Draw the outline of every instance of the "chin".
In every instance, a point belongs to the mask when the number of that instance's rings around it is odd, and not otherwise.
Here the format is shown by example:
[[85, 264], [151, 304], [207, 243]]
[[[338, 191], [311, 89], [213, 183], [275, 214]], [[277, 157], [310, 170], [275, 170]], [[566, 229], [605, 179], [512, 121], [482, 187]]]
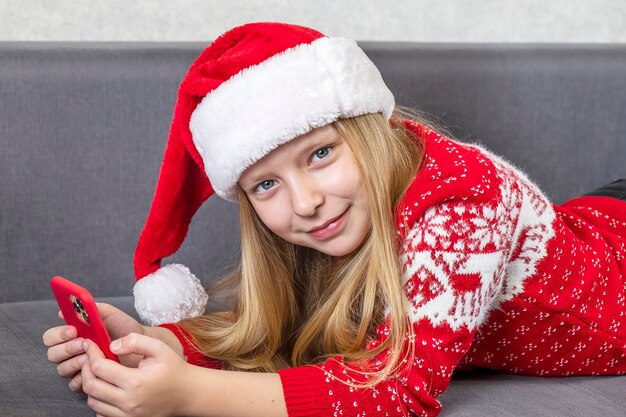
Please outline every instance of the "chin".
[[322, 247], [314, 248], [327, 255], [335, 257], [341, 257], [349, 255], [356, 251], [360, 246], [363, 241], [362, 240], [358, 242], [335, 242], [326, 246], [322, 244]]
[[355, 250], [321, 250], [317, 249], [321, 252], [329, 256], [334, 257], [341, 257], [346, 256], [352, 253]]

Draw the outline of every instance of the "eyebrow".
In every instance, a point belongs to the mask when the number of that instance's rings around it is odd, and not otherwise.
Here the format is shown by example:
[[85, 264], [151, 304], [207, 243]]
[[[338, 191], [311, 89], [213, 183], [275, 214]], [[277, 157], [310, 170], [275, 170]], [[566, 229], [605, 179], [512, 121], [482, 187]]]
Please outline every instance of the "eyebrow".
[[318, 149], [322, 146], [325, 146], [332, 143], [335, 143], [342, 140], [341, 134], [337, 130], [332, 130], [333, 134], [321, 137], [318, 139], [313, 139], [312, 142], [303, 148], [303, 152], [311, 153], [314, 150]]
[[245, 191], [243, 192], [249, 192], [254, 191], [254, 187], [259, 183], [259, 181], [256, 176], [251, 179], [252, 180], [246, 181], [242, 181], [240, 177], [239, 183], [240, 187]]

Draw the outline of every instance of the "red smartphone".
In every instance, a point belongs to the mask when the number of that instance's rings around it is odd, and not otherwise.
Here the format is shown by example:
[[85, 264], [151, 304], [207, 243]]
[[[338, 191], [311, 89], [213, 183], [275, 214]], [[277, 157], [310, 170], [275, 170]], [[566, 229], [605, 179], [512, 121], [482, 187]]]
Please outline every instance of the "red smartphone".
[[110, 351], [110, 346], [111, 340], [92, 296], [86, 289], [66, 279], [56, 275], [50, 282], [51, 287], [65, 320], [67, 324], [74, 326], [77, 330], [79, 336], [93, 341], [97, 344], [104, 354], [106, 358], [113, 360], [119, 363], [119, 358]]

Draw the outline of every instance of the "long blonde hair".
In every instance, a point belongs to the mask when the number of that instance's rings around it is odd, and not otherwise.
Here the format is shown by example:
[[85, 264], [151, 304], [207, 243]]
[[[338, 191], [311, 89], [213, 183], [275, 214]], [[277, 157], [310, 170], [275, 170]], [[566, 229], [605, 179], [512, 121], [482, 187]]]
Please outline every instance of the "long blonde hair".
[[[390, 123], [380, 114], [369, 114], [336, 121], [334, 126], [351, 149], [361, 172], [372, 216], [372, 228], [359, 248], [344, 257], [334, 258], [311, 249], [294, 245], [276, 236], [260, 220], [243, 191], [239, 189], [241, 238], [241, 264], [214, 287], [222, 291], [229, 288], [234, 290], [234, 303], [228, 310], [183, 320], [181, 324], [190, 334], [201, 352], [224, 363], [227, 369], [244, 371], [273, 372], [283, 368], [304, 365], [317, 365], [336, 355], [344, 356], [346, 363], [363, 364], [384, 351], [385, 359], [383, 368], [370, 372], [366, 366], [358, 367], [368, 378], [367, 383], [357, 386], [370, 386], [398, 371], [400, 363], [412, 363], [412, 344], [405, 345], [406, 338], [413, 334], [404, 309], [401, 269], [399, 263], [394, 211], [420, 166], [423, 155], [421, 141], [400, 121], [400, 117], [430, 124], [419, 114], [398, 107]], [[389, 335], [374, 349], [366, 349], [367, 342], [376, 338], [376, 327], [384, 322], [388, 323]]]

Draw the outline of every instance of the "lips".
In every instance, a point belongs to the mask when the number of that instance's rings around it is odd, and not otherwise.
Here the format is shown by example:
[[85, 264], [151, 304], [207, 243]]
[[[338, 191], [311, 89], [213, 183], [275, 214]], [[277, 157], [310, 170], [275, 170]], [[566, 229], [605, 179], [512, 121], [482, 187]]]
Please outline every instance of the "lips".
[[346, 210], [340, 215], [326, 222], [322, 225], [314, 228], [306, 232], [318, 239], [323, 239], [328, 237], [337, 232], [343, 223], [345, 219], [345, 215], [348, 210]]

